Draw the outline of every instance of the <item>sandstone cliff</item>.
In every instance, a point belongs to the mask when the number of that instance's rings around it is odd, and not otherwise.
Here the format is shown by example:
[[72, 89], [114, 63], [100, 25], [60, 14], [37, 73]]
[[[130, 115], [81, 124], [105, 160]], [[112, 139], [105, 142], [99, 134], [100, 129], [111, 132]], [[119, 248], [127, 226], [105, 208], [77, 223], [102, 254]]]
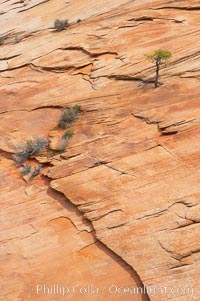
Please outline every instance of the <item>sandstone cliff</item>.
[[[0, 126], [1, 212], [0, 279], [2, 300], [10, 301], [65, 300], [138, 300], [164, 301], [169, 300], [186, 301], [199, 300], [200, 203], [200, 175], [199, 162], [200, 135], [199, 131], [200, 107], [199, 103], [200, 57], [199, 23], [200, 17], [200, 5], [198, 0], [185, 1], [148, 0], [70, 0], [27, 0], [17, 1], [0, 1], [1, 26], [0, 31]], [[20, 176], [19, 169], [11, 157], [18, 147], [33, 136], [44, 135], [49, 141], [52, 150], [63, 133], [57, 126], [61, 108], [81, 105], [80, 117], [70, 126], [74, 133], [65, 151], [48, 156], [42, 155], [30, 160], [34, 165], [38, 160], [42, 165], [42, 173], [31, 182]], [[145, 60], [145, 55], [159, 48], [168, 49], [173, 53], [173, 57], [161, 70], [161, 86], [155, 90], [154, 85], [155, 67]], [[64, 297], [60, 294], [37, 294], [36, 286], [45, 284], [49, 286], [57, 284], [69, 287], [80, 283], [80, 287], [96, 286], [99, 292], [76, 293], [71, 291]], [[113, 284], [123, 288], [144, 287], [167, 287], [166, 291], [148, 292], [137, 294], [120, 292], [115, 294]], [[68, 19], [70, 24], [64, 31], [56, 32], [53, 27], [55, 19]], [[184, 288], [194, 288], [194, 292], [187, 293]], [[182, 288], [177, 292], [174, 287]]]

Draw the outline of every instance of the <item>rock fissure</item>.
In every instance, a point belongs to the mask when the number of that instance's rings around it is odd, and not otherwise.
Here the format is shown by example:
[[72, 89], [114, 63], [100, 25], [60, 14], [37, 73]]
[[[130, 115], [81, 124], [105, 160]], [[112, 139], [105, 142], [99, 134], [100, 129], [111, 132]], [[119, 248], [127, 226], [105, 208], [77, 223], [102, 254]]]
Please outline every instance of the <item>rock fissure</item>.
[[183, 7], [179, 6], [181, 7], [175, 6], [161, 6], [163, 7], [151, 8], [153, 10], [161, 10], [168, 9], [172, 10], [170, 9], [179, 10], [193, 11], [197, 11], [200, 10], [200, 6], [195, 6], [193, 7], [189, 6]]
[[172, 18], [167, 18], [157, 17], [145, 16], [141, 16], [143, 17], [135, 18], [128, 19], [128, 21], [148, 21], [161, 20], [172, 21], [176, 23], [182, 23], [186, 20], [185, 19], [181, 20]]
[[[112, 213], [118, 212], [122, 212], [124, 211], [120, 209], [116, 209], [111, 211], [96, 218], [88, 218], [88, 216], [85, 216], [84, 211], [81, 210], [81, 206], [85, 205], [88, 206], [99, 203], [101, 203], [101, 201], [95, 201], [97, 202], [82, 203], [84, 204], [75, 205], [79, 211], [82, 216], [91, 224], [92, 229], [90, 233], [92, 233], [94, 237], [94, 242], [91, 243], [86, 246], [82, 247], [84, 248], [79, 249], [79, 252], [82, 251], [90, 246], [95, 245], [93, 244], [98, 243], [104, 247], [102, 248], [108, 249], [115, 257], [119, 258], [119, 261], [123, 263], [124, 266], [129, 268], [131, 272], [131, 274], [136, 275], [137, 279], [137, 283], [140, 288], [144, 288], [144, 285], [139, 275], [133, 268], [130, 264], [117, 253], [115, 252], [108, 246], [98, 237], [94, 225], [93, 227], [93, 222], [95, 222], [106, 216], [107, 216]], [[125, 222], [117, 225], [109, 226], [106, 228], [109, 230], [125, 226], [128, 224]], [[147, 292], [146, 292], [143, 297], [145, 298], [144, 301], [151, 301], [150, 297], [148, 296]], [[73, 204], [75, 203], [68, 198], [67, 199]], [[57, 190], [54, 186], [53, 190], [57, 191]]]
[[32, 7], [25, 8], [22, 10], [18, 11], [18, 13], [26, 12], [27, 11], [35, 7], [50, 1], [51, 0], [44, 0], [39, 3], [31, 6]]
[[79, 230], [78, 228], [74, 222], [73, 221], [73, 220], [68, 217], [63, 215], [64, 216], [60, 215], [59, 217], [56, 217], [48, 221], [50, 222], [55, 221], [61, 218], [63, 218], [69, 220], [72, 225], [80, 232], [80, 228]]

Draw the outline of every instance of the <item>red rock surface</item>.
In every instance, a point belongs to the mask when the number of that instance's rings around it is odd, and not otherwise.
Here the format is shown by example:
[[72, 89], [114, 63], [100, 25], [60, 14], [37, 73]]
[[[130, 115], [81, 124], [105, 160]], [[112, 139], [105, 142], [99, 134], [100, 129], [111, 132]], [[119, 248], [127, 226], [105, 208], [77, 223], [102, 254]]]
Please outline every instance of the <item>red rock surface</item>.
[[[190, 301], [199, 299], [199, 255], [200, 187], [199, 150], [200, 146], [199, 119], [200, 114], [199, 97], [200, 61], [198, 24], [200, 16], [199, 1], [138, 1], [120, 0], [116, 1], [92, 0], [52, 1], [0, 1], [1, 21], [0, 36], [5, 39], [0, 48], [0, 71], [1, 77], [0, 102], [1, 222], [1, 268], [0, 275], [1, 295], [6, 301], [45, 300], [64, 300], [62, 295], [37, 295], [35, 286], [43, 284], [49, 285], [58, 284], [71, 287], [78, 282], [83, 286], [91, 284], [100, 290], [102, 294], [68, 294], [66, 300], [143, 300], [160, 301], [173, 300]], [[35, 159], [43, 164], [42, 174], [30, 182], [25, 182], [11, 156], [28, 139], [39, 134], [49, 138], [51, 149], [55, 149], [64, 131], [58, 129], [57, 124], [61, 108], [81, 104], [81, 116], [70, 128], [75, 132], [64, 153], [46, 157], [40, 155]], [[172, 59], [161, 70], [161, 86], [156, 90], [153, 85], [155, 67], [143, 57], [158, 48], [170, 50], [173, 54]], [[112, 294], [108, 289], [114, 283], [120, 287], [155, 286], [157, 290], [138, 295], [127, 293]], [[69, 19], [70, 27], [60, 32], [54, 32], [53, 25], [55, 18]], [[34, 290], [26, 292], [29, 286]]]

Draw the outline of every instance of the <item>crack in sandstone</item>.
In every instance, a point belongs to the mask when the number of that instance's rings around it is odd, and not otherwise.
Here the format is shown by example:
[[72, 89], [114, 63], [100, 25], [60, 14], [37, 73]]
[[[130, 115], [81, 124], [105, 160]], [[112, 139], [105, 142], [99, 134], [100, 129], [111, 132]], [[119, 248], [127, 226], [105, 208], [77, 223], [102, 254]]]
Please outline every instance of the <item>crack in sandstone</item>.
[[41, 70], [52, 72], [59, 73], [59, 72], [72, 71], [78, 70], [88, 66], [92, 64], [90, 63], [84, 64], [80, 66], [77, 67], [73, 66], [58, 66], [50, 67], [37, 65], [33, 63], [30, 64], [30, 65], [35, 68]]
[[76, 229], [77, 230], [80, 232], [80, 229], [78, 229], [74, 222], [68, 217], [66, 216], [59, 216], [57, 217], [56, 217], [48, 221], [49, 222], [57, 220], [61, 218], [64, 218], [70, 221], [70, 222]]
[[[78, 70], [88, 66], [92, 64], [93, 63], [89, 61], [88, 63], [77, 67], [73, 66], [56, 66], [52, 67], [42, 66], [35, 64], [33, 62], [39, 58], [47, 56], [52, 53], [58, 50], [59, 50], [79, 51], [85, 54], [89, 57], [92, 58], [96, 58], [103, 55], [110, 54], [118, 57], [118, 53], [113, 51], [94, 52], [94, 53], [87, 50], [84, 47], [80, 46], [72, 46], [68, 47], [63, 47], [57, 48], [43, 55], [37, 57], [21, 65], [12, 67], [5, 68], [0, 70], [1, 73], [8, 71], [16, 70], [19, 69], [27, 67], [33, 68], [35, 70], [41, 71], [41, 70], [53, 72], [63, 72], [69, 70]], [[18, 54], [7, 58], [3, 58], [2, 60], [6, 60], [15, 58], [16, 57], [21, 55], [22, 54]]]
[[135, 269], [128, 263], [126, 261], [124, 258], [112, 250], [112, 249], [102, 242], [102, 240], [97, 238], [98, 240], [102, 245], [104, 247], [110, 251], [117, 259], [118, 257], [118, 260], [124, 263], [130, 270], [132, 275], [136, 275], [138, 279], [137, 284], [139, 287], [143, 289], [143, 293], [145, 291], [145, 294], [142, 295], [142, 301], [144, 296], [144, 299], [145, 297], [144, 301], [151, 301], [150, 297], [149, 296], [146, 291], [146, 290], [144, 290], [145, 287], [139, 275]]
[[[124, 269], [128, 272], [129, 272], [132, 277], [136, 282], [137, 286], [144, 292], [142, 295], [142, 300], [145, 301], [151, 301], [151, 300], [147, 293], [145, 289], [145, 287], [140, 277], [137, 272], [133, 269], [133, 267], [126, 262], [123, 258], [116, 253], [110, 248], [100, 240], [97, 238], [95, 242], [91, 243], [84, 247], [79, 250], [79, 252], [95, 244], [99, 245], [104, 251], [104, 252], [108, 251], [109, 255], [115, 259], [116, 259], [119, 264], [123, 266]], [[137, 279], [135, 279], [135, 277], [136, 275]]]
[[192, 118], [194, 119], [187, 120], [183, 120], [175, 122], [172, 122], [172, 123], [168, 125], [164, 125], [160, 124], [162, 122], [158, 122], [159, 126], [160, 131], [161, 130], [165, 130], [167, 128], [174, 126], [178, 126], [190, 123], [194, 123], [192, 122], [196, 121], [196, 118]]
[[[156, 119], [151, 116], [143, 116], [142, 113], [133, 113], [135, 112], [131, 113], [134, 117], [140, 119], [146, 123], [148, 125], [150, 124], [157, 125], [157, 128], [161, 135], [171, 135], [176, 134], [183, 128], [182, 126], [192, 123], [195, 123], [196, 119], [197, 118], [195, 118], [188, 120], [184, 120], [168, 122], [169, 123], [165, 124], [165, 120], [160, 120], [156, 121]], [[161, 147], [163, 146], [161, 145], [160, 145]]]
[[21, 65], [13, 67], [9, 68], [11, 67], [5, 69], [1, 69], [0, 72], [1, 73], [14, 70], [20, 69], [31, 66], [35, 67], [30, 63], [26, 63]]
[[[175, 212], [170, 210], [174, 205], [178, 204], [182, 204], [186, 206], [187, 208], [191, 208], [197, 206], [198, 204], [196, 205], [191, 203], [186, 200], [175, 200], [172, 204], [165, 206], [161, 208], [156, 211], [152, 212], [150, 211], [145, 215], [140, 216], [135, 219], [138, 220], [153, 218], [158, 217], [163, 214], [169, 211], [169, 212], [174, 214], [178, 216], [178, 217], [192, 223], [185, 225], [187, 226], [192, 225], [199, 222], [197, 222], [195, 221], [186, 217], [183, 218], [183, 217], [179, 215]], [[170, 229], [171, 230], [175, 230], [179, 228], [181, 228], [181, 226], [179, 227]], [[168, 228], [164, 229], [167, 230], [170, 228]]]
[[117, 55], [118, 55], [118, 53], [113, 51], [109, 51], [97, 52], [91, 52], [85, 49], [84, 47], [80, 46], [72, 46], [68, 47], [64, 47], [64, 48], [62, 47], [57, 49], [64, 50], [77, 50], [84, 53], [85, 54], [86, 54], [91, 57], [96, 57], [108, 54]]
[[169, 250], [165, 247], [164, 246], [159, 239], [157, 240], [161, 248], [162, 249], [170, 255], [170, 257], [171, 257], [176, 260], [179, 261], [181, 260], [181, 256], [179, 254], [175, 254], [171, 251]]
[[141, 22], [141, 23], [133, 25], [126, 25], [120, 26], [116, 29], [128, 28], [132, 28], [140, 26], [141, 25], [145, 23], [143, 22]]
[[[82, 74], [82, 79], [90, 83], [93, 90], [96, 90], [93, 82], [92, 83], [92, 79], [91, 81], [90, 79], [85, 77], [82, 73], [78, 73], [81, 74]], [[90, 76], [89, 75], [89, 77], [90, 77]]]
[[67, 47], [59, 47], [52, 50], [44, 54], [32, 59], [30, 62], [31, 62], [38, 59], [49, 55], [50, 54], [59, 50], [61, 50], [66, 51], [64, 50], [73, 51], [79, 51], [85, 54], [89, 57], [96, 57], [108, 54], [114, 55], [118, 55], [118, 53], [116, 52], [111, 51], [95, 52], [94, 53], [88, 50], [81, 46], [69, 46]]
[[169, 9], [182, 10], [191, 11], [195, 11], [200, 10], [200, 6], [193, 7], [187, 6], [188, 7], [183, 7], [179, 6], [181, 7], [173, 6], [161, 6], [163, 7], [151, 8], [151, 10], [158, 10]]
[[[134, 81], [139, 82], [144, 81], [141, 77], [137, 77], [128, 75], [116, 75], [112, 74], [114, 75], [108, 75], [92, 76], [91, 74], [91, 77], [92, 79], [105, 78], [116, 80], [129, 81]], [[149, 80], [145, 82], [151, 83], [154, 83], [154, 81]], [[139, 73], [141, 73], [140, 71]]]
[[159, 147], [160, 147], [166, 152], [174, 159], [179, 162], [181, 162], [181, 160], [174, 155], [175, 154], [166, 148], [166, 147], [159, 143], [158, 146]]
[[[98, 221], [104, 217], [116, 212], [123, 212], [123, 210], [121, 209], [116, 209], [112, 210], [104, 214], [94, 217], [90, 217], [90, 221]], [[87, 213], [96, 212], [98, 211], [96, 210], [91, 210], [93, 211], [89, 211], [83, 214], [85, 218], [86, 216], [86, 219], [88, 215], [87, 214]], [[79, 206], [78, 207], [79, 209]]]
[[190, 257], [192, 255], [200, 252], [200, 247], [196, 248], [195, 250], [191, 250], [187, 252], [184, 254], [176, 253], [170, 250], [162, 244], [160, 240], [158, 240], [158, 242], [161, 248], [165, 251], [174, 259], [180, 262], [181, 265], [183, 259]]
[[40, 5], [45, 3], [50, 1], [48, 0], [43, 0], [45, 1], [41, 1], [41, 2], [36, 4], [32, 6], [19, 11], [17, 12], [19, 13], [24, 12], [33, 8]]
[[92, 245], [97, 244], [95, 243], [99, 240], [96, 239], [95, 241], [85, 246], [80, 249], [79, 249], [78, 253], [79, 252], [91, 246]]
[[155, 120], [151, 120], [150, 117], [146, 117], [142, 115], [140, 114], [142, 113], [131, 113], [134, 117], [140, 119], [146, 123], [147, 125], [151, 124], [156, 125], [158, 125], [159, 122]]
[[17, 57], [21, 55], [22, 54], [18, 54], [14, 55], [7, 57], [0, 58], [0, 61], [7, 60], [9, 60]]
[[176, 230], [184, 228], [188, 227], [187, 228], [194, 225], [195, 224], [199, 223], [200, 222], [195, 222], [186, 218], [184, 219], [189, 222], [191, 223], [187, 224], [181, 225], [180, 226], [170, 229], [172, 230]]
[[169, 270], [176, 270], [177, 268], [177, 270], [183, 267], [191, 265], [189, 263], [187, 264], [183, 264], [170, 267]]
[[110, 165], [104, 164], [102, 165], [107, 166], [105, 167], [109, 168], [120, 173], [120, 175], [127, 175], [131, 176], [135, 178], [137, 178], [137, 176], [133, 174], [131, 174], [125, 171], [121, 170], [118, 169]]
[[170, 207], [163, 209], [162, 209], [156, 212], [141, 216], [141, 217], [136, 218], [136, 220], [148, 219], [151, 218], [158, 217], [166, 212], [169, 208]]
[[120, 224], [112, 226], [107, 226], [106, 228], [110, 230], [113, 229], [118, 228], [124, 226], [128, 224], [128, 222], [125, 222]]
[[87, 202], [80, 203], [77, 205], [80, 212], [84, 213], [85, 212], [91, 212], [87, 210], [88, 211], [82, 211], [86, 206], [86, 208], [94, 204], [98, 204], [102, 202], [101, 200], [97, 201], [89, 202], [85, 203]]
[[177, 203], [178, 204], [183, 204], [187, 207], [189, 208], [197, 206], [199, 204], [194, 204], [189, 201], [186, 200], [188, 199], [179, 199], [181, 200], [177, 200], [173, 205]]
[[[104, 216], [108, 215], [112, 212], [114, 212], [118, 211], [123, 212], [123, 210], [119, 209], [111, 211], [101, 216], [97, 219], [90, 219], [84, 216], [84, 214], [81, 210], [80, 206], [82, 205], [86, 205], [85, 204], [84, 202], [83, 204], [75, 205], [77, 209], [84, 218], [90, 223], [92, 230], [91, 232], [94, 234], [95, 241], [79, 250], [80, 251], [86, 248], [87, 248], [91, 245], [98, 243], [102, 246], [104, 251], [107, 250], [112, 253], [114, 257], [118, 259], [118, 262], [123, 264], [124, 266], [129, 268], [130, 270], [130, 274], [131, 274], [133, 278], [137, 277], [137, 285], [142, 288], [144, 288], [144, 285], [139, 275], [133, 268], [129, 263], [127, 263], [125, 259], [121, 256], [115, 252], [110, 247], [103, 243], [102, 239], [100, 238], [99, 238], [93, 225], [93, 221], [99, 220], [100, 219]], [[124, 223], [117, 225], [108, 227], [110, 230], [118, 227], [126, 225], [126, 223]], [[151, 301], [150, 297], [148, 296], [147, 291], [143, 296], [145, 301]], [[65, 196], [67, 200], [68, 200], [73, 204], [75, 203]], [[50, 188], [54, 189], [57, 192], [56, 188], [52, 187]]]
[[1, 114], [5, 114], [9, 113], [8, 114], [12, 112], [30, 112], [42, 109], [50, 108], [55, 109], [61, 109], [64, 107], [62, 106], [54, 105], [56, 106], [51, 105], [47, 106], [49, 105], [45, 106], [40, 106], [30, 110], [24, 109], [8, 110], [0, 112], [0, 116]]
[[94, 166], [93, 164], [90, 168], [89, 166], [88, 169], [91, 169], [96, 167], [100, 165], [102, 165], [117, 172], [121, 175], [127, 175], [131, 176], [135, 178], [137, 178], [137, 176], [133, 174], [131, 174], [123, 170], [118, 169], [110, 165], [107, 165], [111, 163], [111, 162], [99, 160], [99, 159], [92, 156], [89, 156], [94, 159], [95, 159]]
[[18, 1], [10, 4], [13, 5], [20, 4], [25, 1], [22, 0], [20, 0]]
[[14, 240], [18, 239], [19, 240], [24, 240], [28, 238], [37, 233], [39, 232], [37, 231], [35, 231], [26, 236], [22, 237], [19, 236], [15, 237], [14, 237], [7, 239], [0, 240], [1, 244], [2, 243]]
[[180, 20], [172, 18], [167, 18], [155, 17], [147, 16], [143, 16], [141, 17], [128, 19], [128, 21], [148, 21], [161, 20], [172, 21], [176, 23], [183, 23], [185, 20], [186, 19]]

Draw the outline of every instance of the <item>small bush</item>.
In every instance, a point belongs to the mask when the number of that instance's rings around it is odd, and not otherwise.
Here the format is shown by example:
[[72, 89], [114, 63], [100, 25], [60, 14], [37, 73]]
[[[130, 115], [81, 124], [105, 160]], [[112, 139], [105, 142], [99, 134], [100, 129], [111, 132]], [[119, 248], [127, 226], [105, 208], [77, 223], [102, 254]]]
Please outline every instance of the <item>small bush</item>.
[[79, 19], [78, 18], [77, 23], [79, 23], [83, 20]]
[[98, 159], [95, 160], [95, 165], [101, 165], [102, 163], [102, 161]]
[[22, 146], [22, 151], [18, 152], [13, 155], [13, 158], [19, 165], [26, 161], [29, 158], [33, 156], [39, 155], [40, 153], [46, 149], [48, 142], [49, 141], [40, 136], [36, 137], [32, 137], [34, 138], [26, 141], [26, 144], [23, 148]]
[[63, 134], [62, 138], [65, 139], [69, 140], [69, 139], [73, 137], [74, 133], [72, 130], [68, 130]]
[[72, 130], [67, 130], [62, 137], [61, 141], [60, 142], [60, 143], [57, 148], [59, 152], [60, 151], [65, 151], [66, 147], [67, 147], [68, 141], [74, 134]]
[[63, 30], [69, 26], [68, 20], [66, 19], [67, 20], [62, 20], [56, 19], [54, 23], [54, 27], [57, 32], [58, 30], [58, 32]]
[[30, 173], [31, 169], [31, 165], [27, 164], [25, 164], [20, 171], [20, 174], [23, 176], [29, 173]]
[[32, 180], [40, 173], [41, 169], [41, 165], [39, 164], [36, 166], [35, 166], [34, 170], [30, 173], [29, 180]]
[[63, 109], [60, 117], [58, 123], [58, 127], [62, 128], [64, 129], [69, 127], [73, 121], [80, 117], [79, 110], [80, 112], [80, 106], [76, 105], [71, 108], [67, 108]]
[[60, 143], [57, 148], [59, 150], [57, 151], [61, 151], [59, 152], [65, 151], [66, 147], [67, 147], [68, 139], [62, 139]]
[[48, 143], [47, 139], [44, 138], [40, 136], [36, 137], [33, 137], [33, 139], [27, 140], [26, 145], [26, 149], [30, 155], [31, 156], [37, 155], [39, 154], [46, 149]]
[[29, 154], [26, 150], [26, 149], [20, 152], [18, 152], [13, 155], [13, 159], [16, 161], [18, 165], [20, 165], [24, 162], [29, 158]]

